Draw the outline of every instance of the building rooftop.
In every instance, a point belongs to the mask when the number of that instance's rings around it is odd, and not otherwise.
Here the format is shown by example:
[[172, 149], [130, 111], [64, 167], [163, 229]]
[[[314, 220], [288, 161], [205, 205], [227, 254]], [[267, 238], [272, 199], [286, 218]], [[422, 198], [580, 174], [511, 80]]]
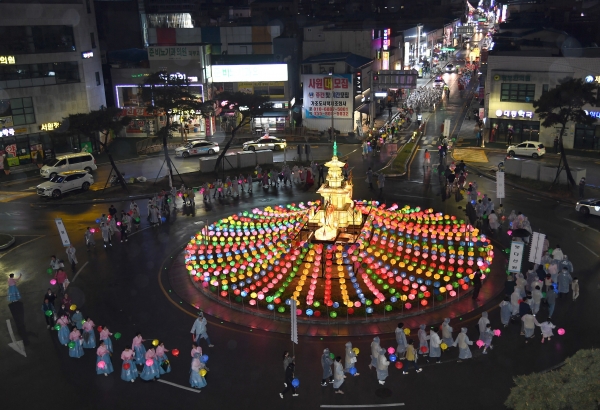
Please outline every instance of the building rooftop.
[[361, 68], [371, 63], [373, 59], [365, 57], [351, 53], [325, 53], [314, 56], [308, 58], [303, 61], [302, 64], [324, 63], [344, 61], [345, 63], [354, 68]]

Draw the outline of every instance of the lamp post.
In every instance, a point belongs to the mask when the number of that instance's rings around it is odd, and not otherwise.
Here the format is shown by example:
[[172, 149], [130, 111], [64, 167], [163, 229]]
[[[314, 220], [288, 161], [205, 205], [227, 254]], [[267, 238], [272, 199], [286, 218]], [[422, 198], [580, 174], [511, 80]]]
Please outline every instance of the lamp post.
[[329, 73], [331, 85], [331, 131], [330, 138], [333, 139], [334, 133], [335, 132], [334, 125], [334, 86], [333, 69], [329, 69]]

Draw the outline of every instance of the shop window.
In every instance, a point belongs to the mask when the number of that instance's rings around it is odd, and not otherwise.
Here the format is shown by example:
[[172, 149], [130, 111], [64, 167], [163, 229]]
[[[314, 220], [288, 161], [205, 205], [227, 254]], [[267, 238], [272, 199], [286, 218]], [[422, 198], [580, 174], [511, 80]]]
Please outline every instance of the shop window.
[[101, 85], [100, 73], [99, 72], [95, 72], [96, 83], [98, 87], [99, 86]]
[[[22, 65], [0, 65], [0, 81], [7, 81], [6, 88], [18, 88], [31, 86], [52, 85], [56, 84], [80, 82], [79, 67], [77, 62], [60, 62], [56, 63], [46, 63]], [[29, 80], [37, 80], [35, 81], [27, 81]]]
[[543, 84], [542, 87], [542, 94], [543, 94], [549, 91], [549, 84]]
[[13, 123], [16, 126], [21, 125], [32, 124], [36, 122], [35, 117], [32, 99], [30, 96], [26, 98], [16, 98], [10, 100], [10, 108], [12, 113]]
[[535, 84], [507, 83], [502, 83], [501, 88], [501, 96], [500, 100], [504, 102], [533, 102], [535, 95]]

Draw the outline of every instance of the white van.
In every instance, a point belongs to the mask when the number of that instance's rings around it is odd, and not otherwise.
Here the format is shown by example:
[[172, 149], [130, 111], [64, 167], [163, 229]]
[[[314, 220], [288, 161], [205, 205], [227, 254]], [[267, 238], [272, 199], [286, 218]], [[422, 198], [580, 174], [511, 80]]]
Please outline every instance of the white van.
[[66, 154], [60, 155], [50, 161], [40, 169], [40, 175], [44, 178], [52, 178], [58, 173], [67, 171], [80, 170], [85, 170], [89, 172], [96, 170], [97, 168], [93, 155], [89, 153], [74, 153], [72, 154]]

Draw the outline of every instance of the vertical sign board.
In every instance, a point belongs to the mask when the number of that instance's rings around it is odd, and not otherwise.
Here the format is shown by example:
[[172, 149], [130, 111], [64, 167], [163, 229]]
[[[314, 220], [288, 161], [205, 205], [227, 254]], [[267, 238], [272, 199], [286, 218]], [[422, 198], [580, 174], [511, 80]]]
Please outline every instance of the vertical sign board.
[[55, 223], [58, 229], [61, 240], [64, 247], [68, 247], [70, 246], [70, 242], [66, 229], [63, 222], [61, 218], [55, 218]]
[[501, 199], [505, 198], [505, 176], [504, 172], [498, 171], [496, 173], [496, 198]]
[[291, 303], [290, 307], [291, 313], [291, 341], [296, 344], [298, 344], [297, 320], [297, 304], [295, 300], [291, 298]]
[[534, 232], [532, 236], [531, 242], [531, 246], [528, 261], [537, 264], [541, 263], [541, 261], [543, 250], [543, 246], [545, 238], [545, 234], [537, 233], [539, 232]]
[[521, 267], [524, 248], [525, 243], [513, 241], [511, 244], [511, 248], [510, 253], [508, 264], [508, 271], [512, 273], [517, 273], [521, 271]]

